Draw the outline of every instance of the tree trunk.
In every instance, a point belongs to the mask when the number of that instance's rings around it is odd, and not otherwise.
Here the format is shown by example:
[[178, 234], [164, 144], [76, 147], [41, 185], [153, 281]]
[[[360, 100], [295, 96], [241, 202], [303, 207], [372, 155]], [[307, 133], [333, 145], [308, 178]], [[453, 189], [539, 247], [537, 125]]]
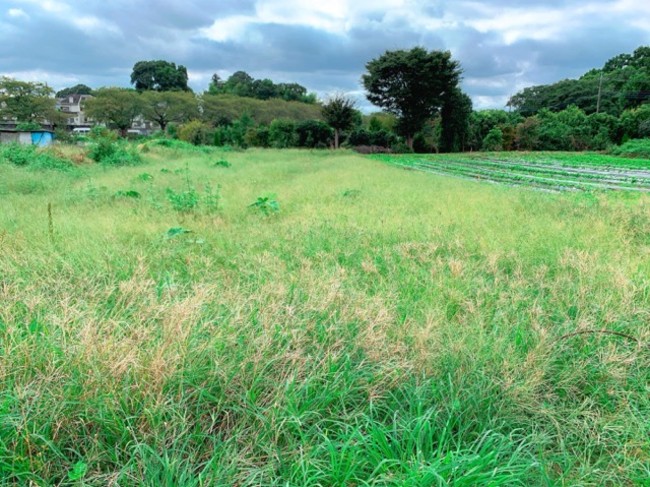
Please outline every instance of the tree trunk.
[[334, 136], [335, 137], [334, 144], [335, 149], [338, 149], [339, 147], [339, 129], [335, 129]]
[[407, 135], [406, 137], [407, 145], [411, 151], [413, 151], [414, 141], [414, 136], [412, 135]]

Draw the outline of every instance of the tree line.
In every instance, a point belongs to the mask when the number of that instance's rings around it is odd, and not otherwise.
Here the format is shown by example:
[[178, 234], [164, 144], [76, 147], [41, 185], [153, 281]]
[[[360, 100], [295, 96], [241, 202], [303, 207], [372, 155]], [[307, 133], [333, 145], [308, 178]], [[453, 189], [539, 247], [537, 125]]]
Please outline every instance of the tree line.
[[[650, 136], [650, 48], [640, 46], [632, 55], [623, 54], [611, 59], [599, 70], [593, 70], [576, 80], [565, 80], [554, 84], [527, 88], [509, 99], [509, 110], [473, 110], [471, 100], [460, 88], [461, 65], [447, 51], [430, 51], [418, 47], [408, 50], [388, 51], [367, 63], [361, 79], [369, 101], [383, 110], [381, 114], [363, 115], [349, 98], [337, 94], [321, 102], [298, 83], [276, 83], [267, 79], [257, 80], [240, 70], [224, 81], [215, 73], [206, 93], [194, 94], [187, 84], [187, 68], [164, 61], [141, 61], [134, 65], [131, 80], [134, 89], [109, 87], [95, 90], [82, 84], [56, 92], [58, 98], [74, 94], [93, 94], [85, 103], [86, 115], [125, 134], [136, 119], [144, 119], [156, 124], [162, 132], [196, 143], [224, 145], [275, 147], [363, 147], [370, 151], [446, 152], [484, 150], [597, 150], [635, 138]], [[0, 117], [31, 123], [48, 121], [54, 125], [64, 126], [67, 115], [55, 112], [51, 89], [45, 84], [19, 81], [4, 77], [0, 81]], [[594, 80], [599, 82], [594, 96]]]

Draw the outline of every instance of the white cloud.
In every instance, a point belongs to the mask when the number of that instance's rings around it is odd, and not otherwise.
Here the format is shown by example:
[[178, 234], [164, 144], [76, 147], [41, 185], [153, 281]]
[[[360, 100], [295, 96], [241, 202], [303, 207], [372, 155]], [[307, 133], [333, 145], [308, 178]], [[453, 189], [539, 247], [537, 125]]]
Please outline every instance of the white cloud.
[[29, 17], [25, 11], [21, 9], [17, 8], [10, 8], [7, 12], [7, 16], [14, 18], [29, 18]]

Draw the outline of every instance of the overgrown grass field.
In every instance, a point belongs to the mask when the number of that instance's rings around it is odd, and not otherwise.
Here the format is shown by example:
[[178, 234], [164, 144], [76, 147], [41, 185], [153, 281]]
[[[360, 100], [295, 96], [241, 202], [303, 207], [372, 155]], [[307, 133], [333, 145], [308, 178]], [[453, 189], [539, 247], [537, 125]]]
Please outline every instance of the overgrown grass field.
[[1, 485], [171, 486], [453, 486], [650, 485], [650, 196], [625, 192], [544, 193], [526, 188], [485, 184], [405, 170], [351, 153], [256, 150], [233, 152], [148, 145], [140, 166], [117, 168], [85, 163], [71, 170], [43, 170], [0, 163], [0, 479]]

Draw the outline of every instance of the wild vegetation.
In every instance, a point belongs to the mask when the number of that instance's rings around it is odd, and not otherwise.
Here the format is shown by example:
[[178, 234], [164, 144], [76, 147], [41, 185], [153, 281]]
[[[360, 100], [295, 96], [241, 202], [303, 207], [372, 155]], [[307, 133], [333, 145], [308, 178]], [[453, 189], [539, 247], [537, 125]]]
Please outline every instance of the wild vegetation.
[[[2, 485], [118, 485], [122, 486], [279, 485], [644, 485], [650, 475], [650, 393], [650, 210], [647, 194], [594, 191], [555, 194], [408, 171], [345, 151], [228, 150], [163, 139], [139, 144], [139, 162], [123, 165], [88, 162], [86, 147], [57, 147], [69, 170], [32, 163], [52, 150], [33, 150], [26, 162], [0, 153], [0, 476]], [[540, 155], [520, 160], [520, 164], [574, 167], [575, 154]], [[599, 156], [586, 155], [579, 167], [603, 167]], [[610, 158], [631, 169], [640, 161]]]
[[[242, 147], [351, 147], [363, 152], [450, 153], [469, 151], [610, 151], [628, 141], [650, 137], [650, 85], [649, 48], [642, 45], [631, 54], [622, 54], [607, 61], [602, 68], [592, 70], [577, 80], [566, 80], [550, 85], [528, 87], [512, 97], [508, 104], [509, 110], [472, 110], [472, 100], [461, 90], [462, 65], [449, 52], [427, 51], [423, 48], [389, 51], [368, 62], [362, 78], [368, 100], [385, 111], [365, 116], [355, 108], [353, 100], [339, 94], [320, 101], [303, 86], [296, 83], [276, 83], [269, 79], [256, 79], [244, 71], [236, 71], [224, 81], [216, 73], [205, 93], [195, 94], [187, 87], [187, 68], [165, 61], [140, 61], [134, 65], [131, 80], [136, 89], [102, 88], [93, 91], [84, 84], [62, 90], [57, 94], [92, 93], [93, 98], [86, 101], [86, 112], [95, 120], [126, 135], [134, 121], [149, 122], [171, 137], [188, 134], [183, 140], [198, 144]], [[67, 125], [67, 114], [56, 111], [51, 89], [42, 83], [29, 83], [2, 77], [0, 81], [0, 119], [21, 124], [46, 124], [61, 129]], [[342, 118], [331, 111], [336, 100], [346, 105]], [[321, 126], [324, 120], [330, 128]]]

